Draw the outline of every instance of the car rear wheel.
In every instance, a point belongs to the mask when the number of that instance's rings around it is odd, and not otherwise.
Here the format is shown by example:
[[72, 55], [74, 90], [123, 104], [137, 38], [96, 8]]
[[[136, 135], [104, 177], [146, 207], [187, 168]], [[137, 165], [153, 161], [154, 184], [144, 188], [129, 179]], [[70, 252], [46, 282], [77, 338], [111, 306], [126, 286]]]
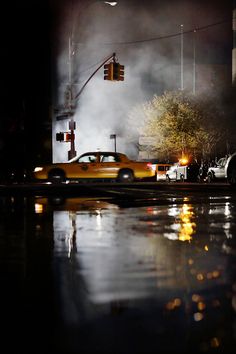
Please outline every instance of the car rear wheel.
[[229, 173], [228, 180], [229, 184], [234, 185], [236, 185], [236, 170], [234, 167]]
[[65, 181], [65, 172], [62, 170], [58, 169], [54, 169], [50, 171], [49, 170], [48, 176], [48, 180], [53, 183], [61, 183]]
[[133, 182], [134, 180], [134, 175], [132, 171], [128, 169], [124, 169], [119, 172], [118, 179], [119, 182]]

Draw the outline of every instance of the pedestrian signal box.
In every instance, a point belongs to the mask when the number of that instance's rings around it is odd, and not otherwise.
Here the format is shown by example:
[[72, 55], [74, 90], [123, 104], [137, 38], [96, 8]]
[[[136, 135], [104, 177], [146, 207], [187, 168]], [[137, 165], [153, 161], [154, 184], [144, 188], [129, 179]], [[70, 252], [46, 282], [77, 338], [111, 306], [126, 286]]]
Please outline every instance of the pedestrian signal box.
[[64, 133], [62, 132], [58, 132], [60, 133], [56, 133], [56, 141], [62, 142], [63, 140], [64, 142]]

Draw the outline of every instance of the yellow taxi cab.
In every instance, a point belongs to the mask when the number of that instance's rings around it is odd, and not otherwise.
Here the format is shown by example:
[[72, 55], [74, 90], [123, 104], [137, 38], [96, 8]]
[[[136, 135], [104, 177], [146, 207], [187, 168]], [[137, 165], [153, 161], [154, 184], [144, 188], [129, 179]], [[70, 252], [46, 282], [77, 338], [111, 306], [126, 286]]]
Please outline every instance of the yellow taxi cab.
[[48, 181], [54, 183], [58, 182], [86, 180], [115, 180], [121, 182], [132, 182], [136, 180], [141, 180], [155, 176], [155, 172], [152, 168], [152, 164], [148, 162], [144, 162], [131, 160], [123, 153], [102, 151], [98, 151], [94, 152], [88, 152], [63, 163], [56, 163], [35, 167], [33, 174], [33, 179], [40, 181]]

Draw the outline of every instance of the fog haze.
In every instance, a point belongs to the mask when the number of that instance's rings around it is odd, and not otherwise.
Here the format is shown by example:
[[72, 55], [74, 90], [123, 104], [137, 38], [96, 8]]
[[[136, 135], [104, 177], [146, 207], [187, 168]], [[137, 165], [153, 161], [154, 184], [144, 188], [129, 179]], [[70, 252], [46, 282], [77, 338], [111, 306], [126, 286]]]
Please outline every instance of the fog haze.
[[[76, 125], [76, 150], [78, 155], [84, 152], [98, 149], [105, 150], [114, 150], [114, 141], [110, 139], [110, 134], [117, 134], [117, 150], [134, 157], [137, 152], [127, 139], [133, 127], [128, 124], [128, 113], [136, 105], [151, 99], [154, 93], [161, 94], [166, 90], [175, 90], [180, 89], [180, 24], [184, 25], [184, 31], [191, 32], [184, 34], [184, 88], [191, 90], [193, 73], [192, 65], [193, 61], [193, 29], [198, 28], [230, 18], [231, 14], [229, 4], [219, 6], [216, 2], [211, 1], [201, 2], [197, 1], [189, 2], [177, 1], [173, 2], [159, 1], [120, 1], [115, 8], [98, 1], [88, 1], [78, 2], [72, 6], [62, 5], [60, 9], [58, 26], [54, 36], [58, 38], [55, 61], [56, 67], [56, 74], [54, 90], [54, 100], [55, 106], [63, 106], [65, 102], [65, 89], [68, 82], [68, 38], [72, 36], [74, 46], [72, 79], [74, 83], [74, 93], [78, 92], [84, 83], [104, 59], [115, 53], [119, 63], [125, 66], [125, 80], [120, 82], [112, 82], [103, 80], [103, 67], [98, 71], [85, 88], [78, 100], [75, 117]], [[197, 62], [220, 61], [225, 61], [225, 53], [230, 53], [229, 37], [231, 24], [226, 22], [197, 32], [195, 36]], [[57, 122], [54, 117], [53, 128], [53, 162], [68, 160], [67, 152], [70, 148], [69, 143], [60, 143], [55, 141], [56, 132], [68, 130], [68, 120]], [[201, 87], [207, 86], [202, 82]]]

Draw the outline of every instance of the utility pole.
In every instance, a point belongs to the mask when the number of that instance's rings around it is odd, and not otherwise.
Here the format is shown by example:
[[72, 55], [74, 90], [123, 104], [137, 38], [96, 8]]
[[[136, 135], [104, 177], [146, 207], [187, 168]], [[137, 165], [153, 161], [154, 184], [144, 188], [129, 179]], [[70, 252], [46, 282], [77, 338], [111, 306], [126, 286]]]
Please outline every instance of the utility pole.
[[[109, 59], [114, 58], [115, 53], [103, 62], [93, 73], [85, 83], [77, 94], [75, 92], [75, 84], [73, 80], [74, 74], [74, 69], [73, 65], [74, 59], [74, 45], [75, 18], [76, 12], [73, 13], [72, 27], [68, 42], [68, 83], [65, 92], [65, 101], [64, 108], [55, 110], [56, 113], [59, 113], [56, 118], [56, 120], [60, 120], [69, 119], [69, 128], [70, 134], [66, 134], [69, 136], [68, 140], [62, 140], [63, 132], [57, 133], [56, 136], [57, 141], [61, 141], [70, 142], [70, 149], [68, 152], [68, 160], [69, 160], [76, 156], [75, 143], [75, 137], [76, 123], [74, 117], [75, 112], [76, 108], [76, 102], [78, 98], [84, 89], [87, 84], [95, 74]], [[83, 11], [89, 7], [93, 4], [97, 2], [101, 2], [111, 6], [116, 6], [118, 2], [114, 1], [91, 0], [85, 4], [85, 5], [82, 9]]]
[[185, 89], [184, 88], [184, 84], [183, 71], [183, 24], [180, 25], [181, 29], [181, 40], [180, 53], [180, 57], [181, 73], [181, 90]]
[[72, 60], [73, 50], [71, 37], [69, 37], [69, 41], [68, 45], [69, 45], [68, 49], [69, 53], [68, 64], [69, 68], [68, 72], [69, 78], [68, 76], [69, 86], [69, 98], [68, 96], [69, 102], [69, 109], [70, 117], [71, 117], [69, 122], [70, 138], [70, 149], [68, 152], [68, 160], [69, 160], [76, 156], [75, 145], [75, 134], [74, 132], [76, 128], [76, 125], [74, 119], [74, 96], [73, 92], [72, 73]]
[[194, 30], [193, 35], [193, 92], [194, 96], [196, 92], [196, 41], [195, 43], [196, 30]]

